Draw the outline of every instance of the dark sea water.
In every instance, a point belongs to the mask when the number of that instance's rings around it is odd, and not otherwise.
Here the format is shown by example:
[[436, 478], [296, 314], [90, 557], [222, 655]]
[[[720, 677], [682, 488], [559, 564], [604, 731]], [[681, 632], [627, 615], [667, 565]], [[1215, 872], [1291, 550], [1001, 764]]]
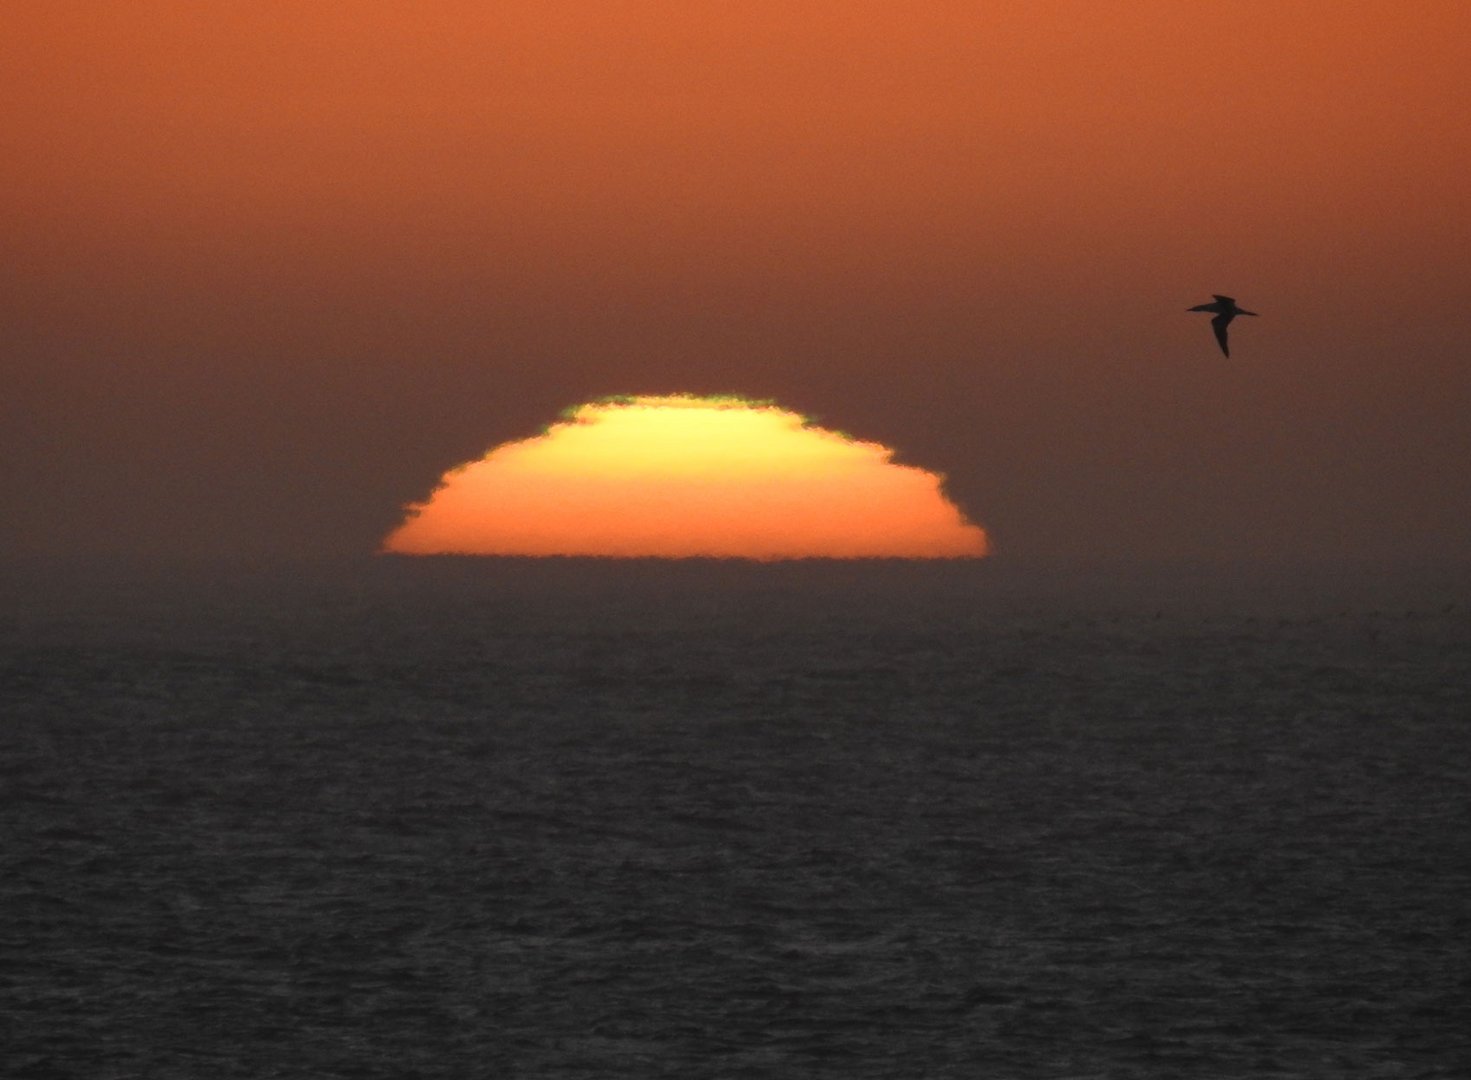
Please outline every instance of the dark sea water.
[[1466, 573], [1018, 570], [996, 565], [638, 563], [386, 560], [332, 571], [193, 568], [188, 574], [11, 568], [0, 587], [0, 1068], [4, 1078], [571, 1077], [1471, 1077], [1471, 591]]

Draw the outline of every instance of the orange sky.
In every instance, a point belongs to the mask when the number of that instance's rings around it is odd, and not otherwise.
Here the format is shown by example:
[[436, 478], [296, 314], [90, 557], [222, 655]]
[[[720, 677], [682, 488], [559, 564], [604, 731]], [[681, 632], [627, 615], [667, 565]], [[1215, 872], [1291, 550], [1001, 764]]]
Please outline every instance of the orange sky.
[[[910, 247], [1007, 213], [1034, 216], [1027, 229], [1080, 226], [1093, 213], [1127, 214], [1134, 223], [1199, 216], [1202, 201], [1269, 198], [1300, 227], [1336, 232], [1346, 211], [1386, 210], [1385, 195], [1421, 227], [1433, 221], [1467, 162], [1465, 139], [1443, 138], [1462, 121], [1468, 16], [1459, 4], [1220, 4], [1208, 18], [1186, 4], [1141, 2], [1117, 8], [1071, 2], [718, 4], [618, 3], [265, 3], [30, 4], [6, 16], [8, 126], [26, 152], [8, 164], [23, 208], [43, 220], [87, 214], [112, 243], [138, 243], [138, 232], [240, 241], [257, 228], [329, 227], [332, 245], [381, 242], [412, 222], [485, 228], [484, 241], [543, 244], [578, 228], [594, 250], [642, 242], [667, 259], [670, 227], [682, 245], [735, 240], [757, 213], [830, 243], [853, 229], [853, 214], [883, 213], [888, 241]], [[818, 247], [795, 253], [826, 266], [828, 252]]]
[[[1471, 13], [1462, 3], [1134, 3], [578, 2], [101, 4], [50, 0], [0, 12], [0, 253], [7, 269], [0, 362], [9, 397], [0, 414], [0, 550], [366, 550], [449, 463], [533, 431], [566, 402], [628, 392], [733, 392], [777, 400], [898, 449], [902, 460], [945, 472], [963, 508], [992, 527], [1000, 550], [1056, 554], [1458, 554], [1471, 541], [1465, 279], [1471, 141], [1464, 115]], [[1202, 317], [1183, 313], [1218, 291], [1263, 315], [1233, 332], [1233, 360], [1222, 364]]]

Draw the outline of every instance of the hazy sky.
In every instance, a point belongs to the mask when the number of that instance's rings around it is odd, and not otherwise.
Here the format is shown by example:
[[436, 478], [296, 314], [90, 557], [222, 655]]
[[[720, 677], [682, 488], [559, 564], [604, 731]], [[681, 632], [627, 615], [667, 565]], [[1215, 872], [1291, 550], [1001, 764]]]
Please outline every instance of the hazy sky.
[[[376, 2], [23, 0], [0, 9], [0, 376], [0, 553], [368, 553], [448, 466], [540, 429], [567, 406], [611, 393], [732, 392], [773, 399], [949, 476], [949, 492], [1010, 556], [1435, 556], [1471, 551], [1471, 179], [1471, 7], [1460, 0], [1186, 3], [1180, 1], [538, 0]], [[1219, 355], [1205, 315], [1185, 313], [1219, 291], [1262, 315], [1233, 324], [1231, 360]]]

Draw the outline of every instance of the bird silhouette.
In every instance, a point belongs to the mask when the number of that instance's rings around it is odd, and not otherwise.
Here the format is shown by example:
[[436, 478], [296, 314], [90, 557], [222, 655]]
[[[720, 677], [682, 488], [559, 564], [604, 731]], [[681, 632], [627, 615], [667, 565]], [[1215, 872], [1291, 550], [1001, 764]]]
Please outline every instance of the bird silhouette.
[[1224, 355], [1229, 357], [1227, 329], [1232, 319], [1238, 315], [1256, 316], [1257, 313], [1241, 309], [1233, 298], [1213, 293], [1215, 303], [1198, 305], [1187, 310], [1191, 312], [1211, 312], [1216, 314], [1211, 321], [1214, 333]]

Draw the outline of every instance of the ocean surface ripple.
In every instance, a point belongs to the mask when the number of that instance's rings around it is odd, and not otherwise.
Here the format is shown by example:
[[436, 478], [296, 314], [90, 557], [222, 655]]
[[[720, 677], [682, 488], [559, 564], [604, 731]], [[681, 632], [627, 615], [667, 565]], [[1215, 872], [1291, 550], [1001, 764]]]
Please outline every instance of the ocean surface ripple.
[[0, 1065], [6, 1078], [335, 1077], [1467, 1077], [1471, 1063], [1471, 851], [1464, 819], [1471, 782], [1471, 597], [1442, 591], [1404, 603], [1265, 592], [1211, 602], [1184, 582], [1140, 592], [1003, 587], [977, 569], [569, 566], [547, 570], [510, 561], [442, 569], [395, 564], [358, 578], [43, 593], [9, 584], [0, 630]]

